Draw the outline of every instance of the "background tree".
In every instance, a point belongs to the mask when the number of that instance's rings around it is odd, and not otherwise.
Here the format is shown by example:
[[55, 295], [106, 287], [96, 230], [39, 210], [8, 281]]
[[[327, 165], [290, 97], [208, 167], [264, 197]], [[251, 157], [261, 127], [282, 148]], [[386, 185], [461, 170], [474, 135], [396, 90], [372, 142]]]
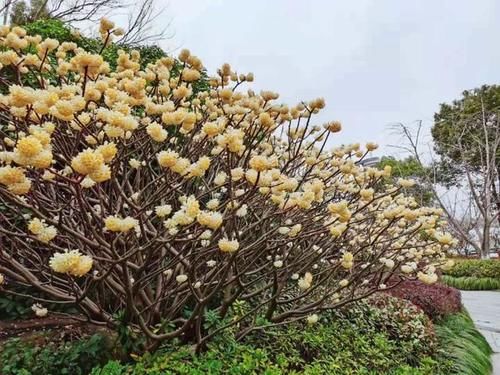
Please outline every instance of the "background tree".
[[500, 110], [500, 85], [483, 86], [472, 90], [464, 91], [461, 98], [449, 104], [445, 103], [441, 104], [440, 109], [434, 116], [435, 123], [431, 131], [434, 142], [434, 149], [441, 158], [440, 162], [442, 171], [438, 176], [441, 182], [448, 184], [459, 184], [467, 174], [468, 170], [475, 170], [481, 172], [491, 168], [495, 169], [494, 175], [487, 181], [494, 203], [495, 211], [500, 211], [499, 177], [500, 173], [500, 151], [497, 146], [499, 129], [498, 124], [498, 117]]
[[391, 178], [396, 180], [399, 178], [411, 178], [417, 183], [411, 187], [405, 188], [405, 193], [414, 197], [420, 205], [430, 205], [433, 199], [433, 195], [427, 185], [426, 174], [430, 172], [429, 168], [422, 166], [415, 157], [409, 156], [403, 159], [398, 159], [392, 156], [383, 156], [377, 166], [382, 169], [387, 166], [392, 167], [392, 174]]

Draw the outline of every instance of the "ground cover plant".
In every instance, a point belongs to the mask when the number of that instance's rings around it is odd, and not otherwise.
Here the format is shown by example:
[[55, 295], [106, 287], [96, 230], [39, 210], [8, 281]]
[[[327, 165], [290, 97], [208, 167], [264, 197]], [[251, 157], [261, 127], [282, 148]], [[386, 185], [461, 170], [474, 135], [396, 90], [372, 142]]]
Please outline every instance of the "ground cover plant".
[[441, 342], [442, 349], [441, 351], [444, 358], [448, 358], [452, 364], [452, 373], [469, 375], [482, 374], [486, 375], [491, 373], [492, 368], [491, 357], [492, 351], [488, 343], [478, 330], [474, 326], [473, 322], [468, 315], [465, 313], [451, 315], [445, 318], [436, 328], [437, 334]]
[[356, 303], [347, 309], [325, 313], [317, 324], [310, 325], [306, 322], [296, 322], [284, 327], [278, 327], [250, 334], [241, 341], [236, 341], [234, 335], [220, 336], [208, 346], [208, 350], [199, 355], [195, 355], [185, 346], [174, 346], [140, 358], [133, 365], [114, 361], [94, 369], [93, 375], [150, 374], [252, 374], [258, 373], [275, 374], [375, 374], [379, 373], [396, 374], [412, 374], [446, 373], [449, 363], [441, 363], [432, 357], [437, 348], [434, 331], [428, 318], [416, 307], [409, 302], [382, 294], [378, 294], [367, 301]]

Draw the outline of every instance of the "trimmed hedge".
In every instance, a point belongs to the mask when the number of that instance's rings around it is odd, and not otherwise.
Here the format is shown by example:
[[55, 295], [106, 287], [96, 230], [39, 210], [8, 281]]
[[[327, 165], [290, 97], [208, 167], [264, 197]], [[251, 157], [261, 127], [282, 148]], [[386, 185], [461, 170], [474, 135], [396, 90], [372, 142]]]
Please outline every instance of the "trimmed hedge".
[[400, 298], [411, 301], [414, 304], [422, 309], [433, 321], [437, 321], [447, 315], [460, 312], [462, 308], [461, 296], [458, 290], [445, 285], [437, 284], [428, 285], [417, 280], [406, 280], [401, 282], [396, 286], [388, 290], [387, 293]]
[[443, 275], [441, 278], [442, 282], [447, 285], [458, 289], [465, 290], [496, 290], [500, 289], [500, 279], [496, 278], [484, 277], [455, 277], [447, 275]]
[[456, 260], [455, 265], [451, 269], [444, 272], [447, 275], [455, 277], [466, 277], [489, 278], [493, 278], [500, 279], [500, 260], [492, 259], [488, 260], [472, 259], [466, 259], [464, 260]]

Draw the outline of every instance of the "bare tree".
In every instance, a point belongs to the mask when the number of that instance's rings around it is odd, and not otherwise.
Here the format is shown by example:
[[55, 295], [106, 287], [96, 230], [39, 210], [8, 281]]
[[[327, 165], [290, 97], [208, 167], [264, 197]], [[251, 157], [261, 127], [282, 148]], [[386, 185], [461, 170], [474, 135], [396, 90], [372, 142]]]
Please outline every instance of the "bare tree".
[[155, 0], [143, 0], [130, 11], [128, 15], [128, 23], [126, 32], [120, 40], [119, 43], [134, 46], [148, 42], [155, 42], [165, 38], [165, 37], [169, 38], [173, 35], [167, 36], [167, 31], [170, 27], [171, 23], [169, 20], [162, 29], [158, 29], [153, 26], [157, 19], [164, 14], [165, 7], [159, 9], [156, 7]]
[[10, 23], [21, 24], [45, 18], [59, 19], [72, 25], [76, 25], [83, 22], [96, 21], [100, 18], [112, 14], [127, 15], [128, 21], [126, 32], [119, 42], [121, 44], [134, 45], [155, 42], [166, 37], [167, 28], [171, 25], [169, 21], [163, 28], [156, 28], [154, 23], [163, 13], [164, 7], [158, 8], [156, 0], [140, 0], [136, 2], [121, 0], [31, 0], [29, 6], [25, 0], [5, 0], [0, 10], [3, 15], [4, 24]]
[[[499, 179], [496, 157], [500, 151], [500, 124], [496, 115], [487, 114], [483, 107], [482, 111], [473, 118], [469, 118], [461, 124], [462, 133], [455, 140], [453, 147], [457, 148], [464, 160], [469, 156], [469, 150], [464, 147], [463, 139], [467, 136], [469, 144], [473, 136], [475, 151], [481, 155], [481, 168], [464, 167], [464, 174], [463, 183], [458, 193], [461, 197], [465, 197], [465, 203], [456, 195], [453, 200], [446, 199], [446, 195], [439, 192], [440, 181], [438, 164], [433, 160], [432, 172], [425, 177], [438, 205], [442, 208], [448, 219], [450, 228], [465, 246], [469, 245], [483, 258], [489, 258], [493, 243], [494, 228], [497, 223], [499, 213], [496, 207], [496, 201], [491, 187], [493, 183]], [[415, 157], [418, 162], [423, 165], [422, 155], [419, 149], [420, 147], [422, 123], [418, 122], [416, 131], [403, 124], [399, 124], [395, 126], [398, 131], [406, 140], [408, 144], [401, 146], [394, 146], [408, 152]], [[483, 133], [482, 137], [474, 136], [470, 130], [473, 121], [480, 121]], [[432, 153], [429, 149], [429, 154], [432, 159]]]

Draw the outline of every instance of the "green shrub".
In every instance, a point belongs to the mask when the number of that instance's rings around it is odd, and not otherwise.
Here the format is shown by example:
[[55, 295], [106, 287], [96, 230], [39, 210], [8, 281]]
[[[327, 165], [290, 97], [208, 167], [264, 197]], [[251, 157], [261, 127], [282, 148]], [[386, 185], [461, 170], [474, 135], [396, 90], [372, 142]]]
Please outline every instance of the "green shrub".
[[101, 365], [111, 358], [108, 350], [105, 337], [98, 334], [96, 334], [90, 337], [76, 341], [56, 343], [50, 343], [46, 345], [40, 345], [34, 342], [25, 342], [18, 338], [10, 339], [0, 345], [0, 373], [3, 375], [28, 375], [32, 374], [41, 375], [47, 375], [64, 374], [73, 375], [88, 374], [94, 366]]
[[452, 374], [469, 375], [487, 375], [491, 373], [492, 366], [491, 361], [491, 355], [492, 351], [489, 345], [479, 331], [475, 328], [473, 323], [469, 316], [465, 313], [451, 315], [438, 325], [436, 325], [436, 330], [440, 343], [442, 358], [452, 363]]
[[231, 335], [220, 336], [210, 344], [206, 351], [198, 355], [193, 354], [191, 348], [186, 346], [172, 346], [152, 355], [148, 354], [138, 359], [137, 363], [132, 365], [122, 364], [115, 361], [93, 370], [92, 375], [115, 375], [130, 374], [139, 375], [182, 374], [311, 374], [438, 374], [438, 363], [430, 356], [435, 347], [434, 335], [427, 318], [422, 312], [408, 302], [383, 295], [378, 295], [375, 301], [361, 302], [344, 312], [324, 313], [317, 324], [307, 326], [303, 323], [297, 322], [286, 327], [272, 327], [252, 333], [239, 342]]
[[465, 290], [496, 290], [500, 289], [500, 278], [482, 277], [457, 277], [446, 275], [442, 275], [442, 282], [447, 285], [458, 289]]
[[40, 35], [44, 39], [48, 38], [55, 39], [61, 42], [77, 42], [79, 38], [78, 38], [73, 34], [71, 29], [67, 26], [60, 20], [52, 19], [42, 19], [34, 22], [23, 25], [23, 27], [29, 35]]
[[489, 278], [493, 278], [500, 279], [500, 261], [493, 259], [488, 260], [472, 259], [465, 260], [457, 260], [455, 265], [449, 270], [444, 273], [449, 276], [458, 277], [466, 277]]

